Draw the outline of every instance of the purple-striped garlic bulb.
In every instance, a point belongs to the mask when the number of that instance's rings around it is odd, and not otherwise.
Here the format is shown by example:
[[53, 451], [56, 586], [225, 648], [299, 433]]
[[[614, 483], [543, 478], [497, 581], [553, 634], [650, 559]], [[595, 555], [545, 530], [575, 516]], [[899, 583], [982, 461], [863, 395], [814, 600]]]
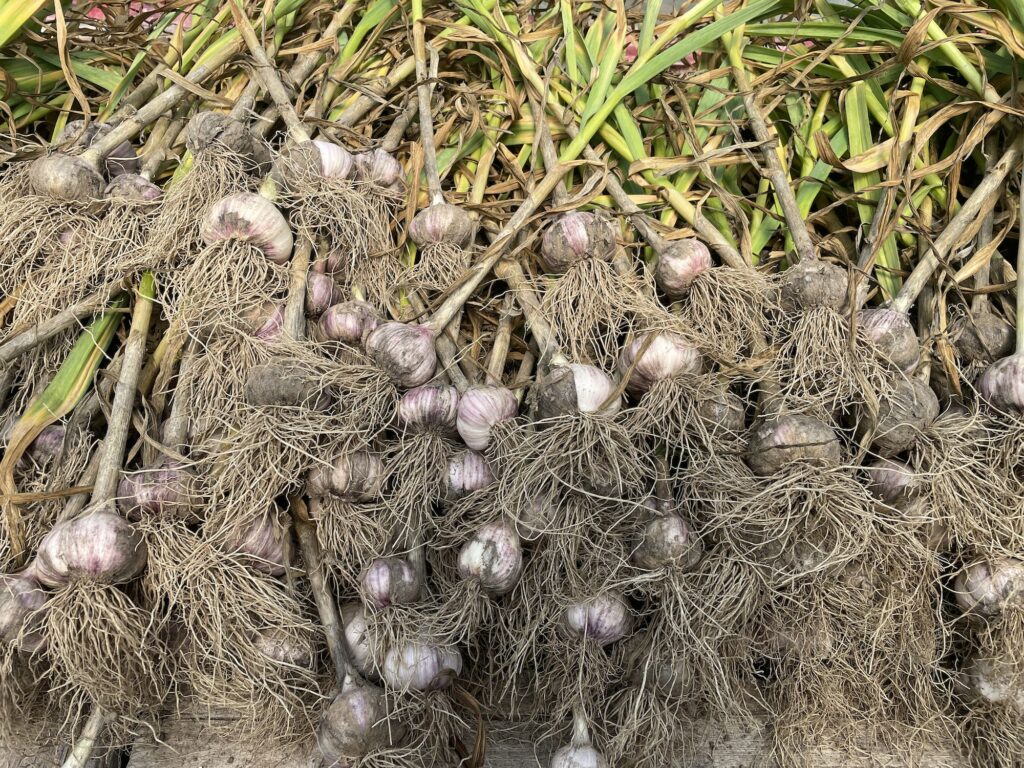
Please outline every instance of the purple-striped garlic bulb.
[[257, 516], [246, 526], [229, 538], [226, 544], [226, 549], [243, 557], [247, 564], [255, 569], [273, 576], [285, 574], [290, 561], [290, 547], [286, 529], [278, 523], [273, 514], [266, 513]]
[[976, 385], [982, 397], [996, 408], [1005, 411], [1019, 413], [1024, 411], [1024, 355], [1015, 354], [997, 361], [991, 365], [979, 376]]
[[712, 259], [708, 247], [701, 241], [691, 238], [671, 241], [659, 255], [654, 274], [656, 283], [669, 299], [678, 300], [687, 294], [694, 280], [700, 275], [712, 267]]
[[459, 498], [467, 494], [486, 488], [495, 482], [495, 477], [486, 458], [481, 453], [471, 450], [457, 452], [449, 461], [448, 484], [448, 496], [454, 499]]
[[633, 624], [632, 611], [621, 594], [609, 590], [593, 597], [573, 603], [563, 612], [562, 623], [573, 636], [592, 640], [602, 647], [609, 645], [620, 640], [630, 632]]
[[557, 273], [564, 273], [576, 263], [588, 257], [609, 262], [615, 253], [616, 245], [615, 231], [610, 221], [600, 214], [591, 212], [572, 211], [559, 216], [547, 230], [542, 241], [540, 255], [542, 264], [547, 271]]
[[307, 316], [314, 318], [320, 317], [328, 308], [343, 300], [344, 294], [331, 276], [320, 272], [310, 272], [307, 276], [305, 305]]
[[433, 333], [428, 326], [395, 322], [388, 322], [379, 325], [367, 335], [364, 344], [367, 354], [395, 385], [404, 388], [413, 388], [427, 383], [434, 375], [437, 363]]
[[108, 199], [119, 199], [143, 203], [154, 203], [162, 199], [164, 190], [144, 177], [136, 174], [125, 174], [114, 177], [104, 190], [104, 197]]
[[652, 571], [664, 568], [671, 568], [677, 570], [687, 570], [695, 566], [702, 558], [703, 548], [699, 540], [695, 539], [689, 524], [683, 517], [673, 514], [654, 517], [647, 522], [641, 532], [633, 554], [633, 561], [641, 568]]
[[792, 414], [764, 421], [755, 429], [749, 441], [745, 460], [754, 473], [761, 476], [768, 476], [774, 474], [793, 462], [808, 462], [825, 465], [837, 465], [841, 457], [841, 448], [838, 437], [831, 428], [814, 417], [797, 414]]
[[324, 337], [330, 340], [337, 341], [352, 345], [362, 344], [364, 338], [380, 324], [380, 319], [375, 309], [368, 302], [353, 300], [334, 305], [328, 308], [320, 318], [319, 325]]
[[464, 248], [469, 245], [475, 231], [475, 225], [472, 217], [468, 212], [457, 206], [442, 202], [433, 204], [417, 213], [410, 225], [409, 236], [418, 247], [444, 243], [450, 244], [458, 248]]
[[903, 462], [890, 459], [878, 459], [866, 468], [867, 480], [867, 487], [877, 497], [887, 504], [898, 504], [906, 501], [915, 488], [917, 476], [911, 467]]
[[255, 309], [246, 317], [246, 321], [253, 337], [266, 343], [274, 342], [282, 337], [284, 324], [284, 304], [268, 301]]
[[621, 408], [622, 398], [616, 394], [617, 383], [602, 370], [594, 366], [581, 364], [554, 365], [536, 386], [538, 418], [543, 419], [580, 414], [597, 414], [609, 416], [615, 414]]
[[908, 372], [917, 365], [921, 353], [919, 340], [908, 315], [904, 312], [888, 308], [869, 308], [858, 311], [857, 322], [874, 347], [891, 365], [900, 370]]
[[336, 695], [322, 717], [317, 732], [317, 742], [326, 766], [352, 766], [369, 753], [388, 744], [395, 731], [389, 726], [387, 703], [383, 691], [378, 687], [346, 677], [341, 692]]
[[30, 573], [20, 574], [0, 574], [0, 642], [15, 645], [21, 650], [28, 652], [39, 650], [46, 642], [39, 625], [41, 615], [49, 596]]
[[269, 200], [255, 193], [237, 192], [226, 196], [212, 205], [203, 219], [201, 233], [204, 242], [208, 244], [233, 240], [250, 243], [264, 254], [269, 261], [278, 264], [286, 264], [291, 257], [293, 246], [293, 235], [288, 223], [281, 211]]
[[975, 562], [965, 567], [957, 576], [954, 583], [954, 592], [958, 605], [964, 612], [986, 619], [997, 618], [1009, 610], [1024, 607], [1024, 561], [1008, 557], [1003, 557], [990, 560]]
[[375, 679], [376, 675], [374, 668], [375, 644], [372, 640], [370, 627], [368, 621], [366, 606], [360, 602], [352, 601], [341, 606], [341, 616], [344, 626], [344, 632], [346, 644], [351, 662], [360, 673], [367, 679]]
[[513, 420], [518, 412], [518, 400], [513, 392], [505, 387], [484, 385], [471, 387], [460, 397], [456, 424], [459, 435], [470, 449], [483, 451], [491, 443], [493, 427], [501, 422]]
[[313, 140], [300, 142], [282, 150], [278, 164], [289, 183], [299, 183], [312, 177], [335, 180], [351, 180], [355, 175], [355, 157], [343, 147], [323, 140]]
[[397, 423], [401, 429], [416, 432], [430, 431], [445, 434], [453, 434], [456, 430], [460, 396], [458, 390], [453, 387], [445, 385], [428, 385], [413, 388], [404, 393], [399, 401], [397, 412]]
[[375, 608], [381, 609], [393, 605], [413, 603], [419, 598], [422, 582], [420, 573], [410, 560], [402, 557], [380, 557], [371, 561], [362, 574], [361, 579], [362, 590], [369, 605]]
[[404, 185], [404, 170], [400, 162], [393, 155], [380, 148], [355, 155], [355, 177], [362, 181], [371, 183], [389, 190], [401, 191]]
[[125, 474], [120, 481], [117, 492], [117, 504], [120, 511], [129, 519], [137, 519], [144, 514], [164, 518], [175, 518], [191, 522], [198, 521], [202, 505], [195, 492], [196, 477], [193, 470], [178, 460], [165, 458], [152, 467]]
[[478, 583], [483, 591], [493, 596], [499, 596], [512, 590], [520, 580], [523, 564], [523, 554], [520, 539], [514, 527], [504, 520], [482, 525], [463, 546], [458, 556], [458, 572], [462, 579]]
[[337, 457], [328, 466], [317, 466], [308, 475], [306, 485], [307, 494], [314, 497], [334, 496], [351, 502], [368, 502], [379, 498], [384, 478], [384, 466], [379, 456], [363, 449], [344, 453]]
[[127, 520], [113, 512], [94, 510], [76, 518], [56, 523], [41, 541], [31, 568], [32, 575], [43, 585], [56, 588], [78, 580], [84, 580], [106, 584], [121, 584], [130, 581], [140, 574], [147, 562], [147, 549], [143, 537]]
[[642, 334], [622, 348], [618, 360], [618, 370], [621, 378], [629, 377], [626, 383], [626, 391], [635, 396], [642, 396], [658, 381], [686, 375], [699, 373], [702, 367], [702, 358], [698, 350], [678, 334], [667, 332], [655, 332]]
[[390, 687], [399, 690], [410, 690], [425, 691], [440, 690], [449, 686], [462, 671], [463, 663], [461, 655], [456, 648], [412, 641], [388, 650], [383, 665], [383, 676]]

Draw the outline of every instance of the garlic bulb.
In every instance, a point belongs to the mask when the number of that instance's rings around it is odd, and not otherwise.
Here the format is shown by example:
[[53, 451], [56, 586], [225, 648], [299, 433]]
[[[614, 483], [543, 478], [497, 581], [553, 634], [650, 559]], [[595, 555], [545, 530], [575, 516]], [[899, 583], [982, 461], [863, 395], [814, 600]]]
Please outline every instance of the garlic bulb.
[[311, 471], [307, 479], [306, 490], [307, 494], [314, 497], [335, 496], [349, 501], [366, 502], [379, 498], [384, 477], [384, 468], [380, 457], [367, 451], [359, 450], [345, 453], [335, 458], [329, 466], [318, 466]]
[[631, 680], [634, 686], [641, 687], [653, 688], [663, 695], [673, 697], [682, 698], [690, 692], [694, 681], [694, 666], [692, 662], [674, 653], [671, 658], [667, 659], [645, 657], [635, 666], [631, 675]]
[[402, 183], [404, 172], [400, 162], [388, 152], [382, 149], [376, 149], [370, 152], [360, 153], [355, 156], [355, 169], [356, 177], [363, 181], [371, 182], [385, 188], [392, 189], [399, 187]]
[[341, 616], [344, 627], [345, 639], [351, 662], [360, 673], [368, 679], [373, 679], [376, 675], [373, 667], [374, 651], [374, 645], [371, 641], [370, 632], [365, 605], [358, 602], [349, 602], [340, 607]]
[[269, 628], [260, 632], [256, 639], [255, 644], [260, 653], [265, 657], [279, 664], [308, 669], [313, 668], [314, 648], [307, 638], [300, 637], [294, 633], [281, 628]]
[[[121, 122], [117, 120], [106, 123], [91, 121], [86, 125], [84, 120], [77, 119], [69, 121], [54, 142], [55, 145], [63, 144], [75, 137], [77, 146], [89, 147], [96, 141], [107, 136]], [[137, 154], [130, 141], [123, 141], [103, 160], [103, 170], [109, 178], [116, 179], [123, 175], [138, 174], [140, 162]]]
[[350, 344], [361, 344], [365, 336], [380, 324], [380, 320], [374, 308], [368, 303], [361, 301], [348, 301], [329, 307], [322, 315], [319, 322], [320, 328], [326, 338], [332, 340]]
[[963, 676], [969, 690], [979, 699], [987, 704], [1011, 709], [1019, 716], [1024, 716], [1024, 687], [1021, 682], [1021, 674], [1011, 663], [975, 656], [965, 666]]
[[988, 310], [974, 312], [964, 320], [954, 343], [959, 354], [968, 363], [990, 365], [1005, 356], [1012, 354], [1014, 345], [1014, 327], [1001, 317]]
[[252, 406], [262, 408], [301, 408], [316, 411], [323, 411], [330, 405], [330, 398], [317, 377], [312, 375], [305, 369], [293, 363], [285, 361], [272, 361], [254, 366], [249, 372], [244, 387], [244, 401]]
[[708, 247], [701, 241], [689, 238], [671, 241], [659, 255], [654, 274], [657, 285], [671, 300], [677, 300], [685, 296], [694, 280], [698, 276], [712, 267], [712, 259]]
[[521, 539], [526, 542], [536, 542], [558, 525], [559, 510], [554, 498], [546, 494], [531, 499], [517, 511], [516, 526]]
[[163, 196], [163, 190], [144, 177], [134, 174], [123, 174], [115, 177], [106, 187], [104, 191], [104, 197], [108, 199], [123, 199], [142, 203], [159, 201]]
[[591, 744], [587, 723], [581, 712], [577, 712], [574, 717], [573, 732], [570, 744], [557, 750], [550, 763], [550, 768], [608, 768], [608, 762]]
[[903, 452], [915, 444], [923, 431], [939, 416], [939, 404], [936, 395], [927, 384], [916, 379], [901, 379], [893, 384], [889, 390], [881, 397], [877, 414], [873, 422], [868, 418], [863, 419], [857, 430], [862, 434], [866, 433], [869, 427], [873, 426], [871, 447], [879, 456], [890, 457]]
[[196, 156], [212, 151], [221, 156], [229, 156], [236, 162], [241, 161], [246, 171], [256, 176], [263, 176], [270, 170], [272, 159], [268, 145], [251, 131], [245, 123], [226, 114], [210, 111], [200, 111], [191, 118], [186, 128], [185, 146]]
[[772, 475], [791, 463], [798, 461], [829, 465], [838, 464], [842, 455], [838, 437], [832, 429], [814, 417], [794, 414], [763, 421], [754, 431], [749, 441], [745, 461], [755, 474], [763, 476]]
[[409, 642], [388, 651], [385, 657], [383, 668], [384, 679], [391, 688], [398, 690], [415, 690], [422, 691], [439, 690], [445, 688], [461, 673], [463, 664], [461, 655], [456, 648], [435, 646], [430, 644], [417, 642]]
[[399, 557], [385, 557], [374, 559], [363, 572], [361, 579], [362, 588], [367, 600], [372, 607], [383, 608], [391, 605], [412, 603], [418, 599], [421, 587], [420, 575], [409, 560]]
[[331, 179], [348, 179], [354, 176], [355, 168], [355, 157], [343, 147], [323, 140], [312, 140], [311, 144], [315, 147], [319, 160], [319, 171], [324, 178]]
[[405, 392], [399, 401], [397, 413], [397, 422], [401, 428], [414, 431], [435, 431], [443, 433], [451, 433], [455, 431], [460, 397], [458, 390], [453, 387], [444, 385], [418, 386]]
[[152, 467], [135, 472], [127, 473], [122, 477], [117, 490], [117, 506], [128, 519], [136, 519], [143, 514], [159, 517], [176, 518], [196, 523], [202, 506], [195, 492], [196, 477], [192, 469], [177, 460], [164, 458]]
[[283, 304], [267, 301], [246, 317], [246, 321], [253, 337], [264, 342], [271, 342], [280, 338], [283, 332], [284, 316], [284, 308]]
[[252, 243], [273, 263], [286, 264], [291, 257], [293, 246], [293, 236], [287, 221], [281, 212], [272, 202], [257, 194], [244, 192], [230, 194], [213, 204], [203, 219], [201, 233], [203, 240], [208, 244], [233, 240]]
[[849, 290], [849, 280], [846, 271], [839, 266], [817, 259], [801, 262], [785, 270], [782, 274], [780, 289], [780, 299], [783, 309], [791, 312], [808, 310], [818, 307], [830, 308], [837, 311], [841, 310], [847, 301]]
[[720, 433], [734, 436], [742, 433], [746, 427], [746, 404], [740, 397], [723, 388], [699, 401], [696, 405], [697, 414], [706, 429]]
[[542, 241], [540, 256], [543, 265], [548, 272], [562, 273], [578, 262], [588, 257], [608, 262], [614, 254], [616, 246], [615, 231], [610, 221], [600, 214], [580, 211], [572, 211], [559, 216], [547, 230]]
[[405, 388], [417, 387], [424, 384], [432, 378], [436, 368], [437, 360], [432, 331], [425, 326], [395, 322], [387, 322], [378, 326], [367, 335], [364, 344], [366, 351], [373, 360], [396, 385]]
[[446, 203], [436, 203], [418, 212], [411, 223], [408, 234], [415, 244], [420, 247], [445, 242], [461, 248], [468, 246], [475, 231], [475, 225], [469, 213], [457, 206]]
[[860, 326], [877, 350], [896, 368], [908, 372], [916, 366], [921, 353], [919, 340], [908, 315], [903, 312], [887, 308], [870, 308], [858, 312], [857, 319]]
[[651, 571], [669, 567], [680, 570], [687, 570], [696, 565], [702, 557], [703, 549], [699, 541], [695, 540], [686, 520], [678, 515], [670, 514], [656, 517], [647, 522], [643, 529], [633, 554], [633, 560], [641, 568]]
[[57, 152], [48, 154], [33, 161], [29, 171], [29, 179], [32, 190], [36, 195], [68, 202], [85, 203], [102, 197], [106, 186], [106, 181], [98, 168], [81, 157]]
[[475, 386], [468, 389], [459, 400], [456, 425], [459, 434], [467, 446], [474, 450], [484, 450], [491, 443], [491, 430], [498, 423], [514, 419], [518, 412], [518, 400], [512, 391], [504, 387], [496, 386]]
[[242, 555], [249, 565], [259, 571], [275, 576], [284, 574], [290, 561], [290, 547], [287, 537], [287, 531], [268, 513], [256, 517], [245, 527], [226, 542], [226, 550]]
[[617, 387], [614, 380], [597, 367], [583, 364], [554, 365], [537, 385], [536, 390], [538, 417], [544, 419], [581, 413], [598, 413], [609, 416], [614, 414], [621, 408], [622, 397], [613, 397]]
[[610, 645], [626, 636], [632, 628], [632, 613], [624, 598], [619, 594], [612, 592], [605, 592], [596, 596], [570, 605], [563, 614], [563, 624], [574, 635], [595, 641], [600, 646]]
[[490, 486], [496, 479], [485, 457], [476, 451], [467, 450], [458, 453], [449, 461], [448, 484], [448, 495], [452, 498], [458, 498], [467, 494]]
[[51, 587], [60, 587], [78, 579], [110, 584], [126, 583], [138, 576], [146, 565], [147, 549], [141, 534], [127, 521], [116, 513], [98, 510], [84, 514], [77, 518], [56, 523], [41, 541], [31, 568], [39, 583]]
[[982, 397], [998, 409], [1019, 413], [1024, 411], [1024, 355], [1015, 354], [997, 361], [987, 368], [977, 380], [976, 385]]
[[370, 752], [388, 744], [392, 730], [389, 726], [387, 706], [383, 691], [374, 686], [346, 678], [341, 691], [333, 700], [323, 715], [317, 731], [317, 742], [326, 764], [330, 766], [350, 766]]
[[514, 528], [508, 522], [500, 521], [482, 525], [461, 549], [458, 559], [458, 570], [461, 578], [477, 582], [485, 592], [495, 596], [507, 593], [518, 583], [522, 572], [523, 556], [520, 540]]
[[618, 359], [618, 371], [622, 378], [629, 376], [625, 389], [636, 397], [646, 393], [657, 381], [684, 375], [700, 373], [702, 361], [700, 353], [680, 335], [668, 332], [652, 334], [644, 333], [623, 348]]
[[27, 573], [17, 574], [0, 574], [0, 643], [18, 644], [19, 649], [30, 652], [40, 649], [45, 641], [38, 624], [40, 616], [39, 612], [43, 609], [49, 596], [40, 587], [34, 577]]
[[889, 459], [880, 459], [867, 467], [866, 471], [868, 479], [867, 486], [873, 493], [883, 501], [890, 504], [896, 504], [906, 500], [915, 485], [916, 475], [910, 466], [902, 462]]
[[343, 293], [332, 278], [328, 275], [318, 272], [310, 272], [307, 276], [305, 305], [307, 316], [317, 318], [330, 307], [343, 299]]
[[1008, 610], [1024, 607], [1024, 561], [1013, 558], [1004, 557], [986, 561], [979, 561], [965, 567], [957, 576], [954, 583], [954, 593], [959, 607], [966, 613], [970, 613], [983, 618], [997, 618]]

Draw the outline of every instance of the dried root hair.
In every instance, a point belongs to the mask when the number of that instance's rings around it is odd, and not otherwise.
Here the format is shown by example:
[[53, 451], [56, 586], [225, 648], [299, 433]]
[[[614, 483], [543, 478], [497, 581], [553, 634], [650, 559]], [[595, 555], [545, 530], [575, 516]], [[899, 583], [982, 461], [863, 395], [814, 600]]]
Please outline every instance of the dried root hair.
[[685, 326], [700, 331], [696, 338], [699, 349], [709, 357], [724, 364], [735, 363], [747, 359], [764, 345], [764, 340], [776, 336], [780, 312], [776, 287], [771, 279], [753, 268], [738, 269], [724, 266], [703, 270], [692, 282], [686, 296], [673, 306]]
[[0, 646], [0, 746], [12, 748], [38, 742], [41, 735], [50, 731], [58, 714], [54, 709], [55, 703], [48, 690], [50, 683], [46, 676], [48, 663], [43, 652], [27, 653], [16, 648], [14, 644], [5, 643]]
[[[429, 768], [436, 766], [461, 764], [468, 752], [468, 736], [475, 728], [476, 723], [467, 718], [465, 711], [467, 705], [477, 709], [475, 701], [458, 687], [457, 681], [453, 687], [444, 690], [427, 692], [409, 691], [387, 691], [389, 714], [405, 734], [400, 747], [385, 748], [358, 761], [354, 764], [368, 768]], [[475, 711], [472, 720], [479, 720], [480, 712]]]
[[384, 248], [391, 238], [388, 223], [392, 220], [385, 216], [380, 204], [371, 191], [373, 184], [341, 178], [327, 178], [320, 174], [318, 164], [290, 163], [288, 170], [288, 187], [283, 199], [290, 212], [290, 219], [297, 231], [312, 242], [325, 241], [330, 251], [348, 255], [336, 276], [344, 283], [348, 282], [355, 264]]
[[423, 289], [433, 292], [443, 292], [449, 290], [471, 265], [474, 253], [472, 248], [466, 248], [447, 241], [439, 241], [418, 248], [416, 261], [403, 277], [402, 282], [409, 287]]
[[410, 431], [401, 435], [397, 443], [383, 457], [385, 468], [385, 488], [384, 505], [388, 510], [393, 526], [412, 531], [423, 530], [424, 524], [433, 525], [433, 510], [446, 494], [448, 485], [449, 461], [461, 449], [454, 439], [432, 431]]
[[686, 330], [677, 318], [656, 303], [653, 286], [634, 274], [620, 275], [610, 263], [596, 258], [585, 258], [572, 265], [566, 272], [556, 277], [540, 277], [541, 310], [547, 318], [554, 332], [553, 342], [571, 359], [603, 366], [613, 365], [620, 350], [621, 339], [630, 332], [658, 330]]
[[310, 500], [310, 515], [316, 522], [317, 535], [322, 551], [325, 566], [340, 586], [350, 584], [357, 581], [362, 570], [370, 560], [385, 549], [391, 537], [390, 517], [381, 503], [355, 503], [328, 497]]
[[47, 657], [51, 664], [50, 677], [55, 695], [60, 698], [68, 714], [65, 726], [71, 726], [93, 704], [130, 721], [156, 710], [164, 698], [170, 677], [164, 644], [152, 612], [142, 607], [120, 587], [79, 580], [57, 591], [47, 603], [43, 621]]

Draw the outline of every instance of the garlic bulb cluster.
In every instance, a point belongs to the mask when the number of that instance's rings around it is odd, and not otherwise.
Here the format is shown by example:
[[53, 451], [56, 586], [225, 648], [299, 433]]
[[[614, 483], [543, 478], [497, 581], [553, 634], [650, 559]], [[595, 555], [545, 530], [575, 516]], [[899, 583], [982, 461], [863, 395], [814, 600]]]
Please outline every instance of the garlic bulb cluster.
[[838, 437], [832, 429], [814, 417], [797, 414], [793, 414], [763, 421], [755, 430], [749, 441], [745, 460], [754, 473], [761, 476], [772, 475], [791, 463], [799, 461], [828, 465], [838, 464], [841, 458], [841, 448]]
[[59, 522], [45, 535], [38, 547], [36, 557], [31, 566], [31, 574], [43, 585], [57, 588], [79, 579], [108, 584], [121, 584], [130, 581], [140, 574], [147, 562], [147, 549], [142, 536], [129, 522], [114, 512], [95, 510], [73, 519]]
[[910, 466], [902, 462], [890, 459], [879, 459], [866, 468], [867, 480], [867, 486], [876, 496], [886, 503], [891, 504], [898, 504], [904, 502], [912, 492], [915, 485], [916, 475]]
[[445, 689], [461, 674], [463, 665], [461, 654], [455, 647], [438, 646], [420, 642], [408, 642], [387, 651], [383, 666], [383, 677], [392, 689], [403, 690], [431, 691]]
[[460, 397], [458, 390], [453, 387], [444, 385], [417, 386], [405, 392], [400, 399], [397, 411], [397, 421], [400, 428], [413, 431], [432, 431], [444, 434], [455, 433]]
[[307, 316], [313, 318], [319, 318], [328, 308], [343, 300], [344, 294], [331, 276], [320, 272], [311, 272], [307, 275], [305, 304]]
[[380, 609], [392, 605], [413, 603], [419, 598], [421, 586], [421, 577], [414, 565], [407, 559], [399, 557], [383, 557], [374, 559], [365, 569], [361, 578], [362, 589], [367, 601], [372, 607]]
[[964, 568], [957, 576], [954, 582], [954, 593], [959, 607], [965, 612], [982, 618], [991, 619], [999, 617], [1007, 611], [1024, 607], [1024, 561], [1007, 557], [1003, 557], [993, 560], [976, 562]]
[[330, 307], [320, 316], [319, 326], [325, 338], [353, 345], [361, 344], [366, 335], [375, 329], [380, 323], [380, 319], [375, 309], [368, 303], [361, 301], [347, 301]]
[[907, 373], [916, 366], [921, 353], [919, 340], [908, 315], [904, 312], [887, 308], [871, 308], [858, 311], [857, 320], [860, 327], [874, 346], [892, 366]]
[[263, 656], [279, 664], [308, 669], [312, 668], [314, 657], [314, 649], [310, 641], [282, 628], [269, 628], [260, 632], [256, 639], [255, 645]]
[[48, 596], [33, 576], [26, 572], [18, 575], [0, 574], [0, 643], [16, 644], [23, 651], [32, 652], [41, 648], [45, 640], [37, 625], [40, 617], [40, 611], [44, 609]]
[[626, 391], [635, 396], [642, 396], [658, 381], [680, 376], [699, 373], [702, 367], [702, 358], [698, 350], [678, 334], [667, 332], [659, 333], [643, 333], [621, 350], [618, 360], [618, 371], [622, 378], [629, 377], [626, 381]]
[[379, 498], [384, 478], [384, 467], [379, 455], [362, 450], [358, 450], [344, 453], [333, 460], [329, 466], [317, 466], [308, 475], [306, 485], [307, 494], [314, 497], [334, 496], [351, 502], [368, 502]]
[[290, 562], [290, 546], [286, 531], [283, 526], [279, 525], [274, 514], [260, 514], [227, 541], [226, 546], [227, 550], [242, 555], [249, 565], [255, 569], [273, 576], [278, 576], [284, 574]]
[[581, 638], [592, 640], [602, 647], [619, 641], [631, 631], [633, 622], [632, 612], [624, 597], [618, 593], [607, 591], [588, 599], [573, 603], [564, 611], [562, 619], [564, 625], [570, 633]]
[[977, 380], [976, 385], [982, 397], [997, 408], [1009, 412], [1017, 413], [1024, 412], [1024, 355], [1015, 354], [997, 361], [987, 368]]
[[846, 272], [842, 267], [817, 259], [807, 261], [803, 261], [787, 269], [782, 273], [779, 298], [783, 309], [791, 312], [804, 311], [820, 307], [840, 311], [847, 302], [849, 290], [849, 280]]
[[448, 482], [447, 490], [450, 498], [459, 498], [467, 494], [486, 488], [495, 482], [495, 477], [485, 457], [480, 453], [470, 450], [457, 452], [449, 461]]
[[396, 386], [410, 388], [423, 385], [433, 377], [437, 363], [433, 334], [427, 326], [394, 322], [387, 322], [379, 325], [367, 335], [364, 344], [367, 353]]
[[637, 566], [650, 571], [666, 568], [685, 570], [692, 568], [700, 561], [703, 553], [703, 546], [694, 537], [687, 521], [679, 515], [670, 514], [655, 517], [648, 521], [641, 532], [632, 557]]
[[461, 396], [458, 406], [456, 425], [458, 433], [469, 448], [480, 451], [486, 449], [491, 442], [492, 430], [496, 424], [514, 419], [518, 412], [518, 401], [514, 393], [505, 387], [495, 386], [475, 386], [470, 388]]
[[144, 514], [157, 517], [176, 518], [195, 523], [202, 506], [195, 492], [196, 477], [192, 469], [177, 460], [164, 458], [151, 468], [125, 474], [118, 485], [117, 506], [128, 519], [136, 519]]
[[351, 662], [364, 678], [375, 679], [374, 662], [374, 645], [371, 640], [366, 608], [361, 602], [350, 602], [343, 605], [340, 610], [343, 623], [346, 644]]
[[671, 300], [678, 300], [687, 294], [693, 282], [698, 276], [712, 267], [712, 259], [708, 247], [701, 241], [690, 238], [672, 241], [659, 254], [654, 274], [656, 283], [662, 292]]
[[543, 266], [549, 272], [562, 273], [583, 259], [592, 258], [608, 262], [614, 254], [616, 243], [615, 231], [610, 221], [599, 213], [572, 211], [559, 216], [547, 230], [542, 241], [540, 255]]
[[435, 203], [417, 213], [410, 225], [409, 236], [418, 247], [441, 243], [447, 243], [463, 249], [469, 245], [475, 231], [475, 225], [470, 214], [460, 207], [446, 203]]
[[350, 766], [370, 752], [388, 744], [391, 731], [389, 727], [387, 705], [383, 691], [374, 686], [347, 678], [340, 693], [334, 698], [322, 717], [317, 733], [318, 745], [327, 765]]
[[277, 264], [286, 264], [291, 257], [294, 242], [291, 228], [281, 211], [269, 200], [257, 194], [244, 192], [230, 194], [213, 204], [204, 217], [201, 229], [201, 235], [205, 243], [210, 244], [232, 240], [250, 243], [260, 251], [270, 261]]
[[515, 587], [521, 577], [523, 564], [523, 554], [519, 536], [512, 525], [504, 521], [500, 521], [482, 525], [463, 546], [458, 556], [458, 571], [461, 579], [474, 581], [487, 593], [493, 596], [505, 594]]
[[581, 364], [553, 365], [536, 387], [537, 408], [538, 418], [545, 419], [582, 413], [610, 416], [619, 411], [623, 398], [615, 395], [617, 387], [616, 382], [598, 367]]

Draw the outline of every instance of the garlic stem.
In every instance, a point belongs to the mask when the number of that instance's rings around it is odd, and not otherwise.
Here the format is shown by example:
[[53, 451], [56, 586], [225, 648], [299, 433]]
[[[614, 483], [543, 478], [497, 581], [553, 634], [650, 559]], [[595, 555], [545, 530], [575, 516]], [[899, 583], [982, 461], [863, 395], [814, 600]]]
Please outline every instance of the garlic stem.
[[502, 376], [510, 347], [513, 325], [513, 301], [511, 296], [505, 295], [503, 299], [500, 317], [493, 341], [488, 361], [486, 373], [486, 384], [493, 386], [502, 386]]
[[[458, 330], [458, 321], [456, 317], [444, 331], [435, 337], [435, 347], [444, 367], [443, 374], [460, 393], [466, 391], [470, 385], [468, 378], [460, 366], [458, 345], [455, 337]], [[406, 296], [416, 314], [422, 314], [426, 312], [426, 307], [417, 292], [411, 292]]]
[[[986, 290], [990, 281], [992, 259], [990, 258], [984, 262], [975, 275], [974, 284], [975, 293], [971, 302], [971, 310], [975, 313], [986, 311], [988, 307], [988, 294]], [[991, 210], [984, 218], [976, 242], [976, 250], [980, 250], [992, 242], [994, 231], [994, 214]]]
[[[540, 148], [545, 168], [555, 168], [558, 163], [558, 154], [548, 129], [546, 114], [537, 99], [531, 99], [530, 106], [533, 117], [535, 138]], [[568, 196], [564, 183], [560, 182], [556, 187], [552, 195], [555, 205], [560, 207], [567, 202]]]
[[[417, 81], [417, 91], [421, 149], [424, 155], [424, 171], [427, 179], [428, 191], [431, 205], [445, 202], [442, 192], [436, 153], [435, 140], [431, 109], [431, 96], [433, 88], [427, 62], [427, 48], [425, 40], [425, 23], [422, 17], [423, 11], [422, 2], [412, 1], [413, 42]], [[437, 63], [437, 52], [430, 48], [431, 60], [431, 67], [436, 73]]]
[[62, 764], [62, 768], [85, 768], [90, 756], [101, 733], [111, 718], [104, 710], [94, 705], [81, 734]]
[[[1016, 337], [1016, 346], [1015, 351], [1018, 356], [1024, 354], [1024, 238], [1019, 236], [1016, 267], [1017, 272], [1016, 311], [1015, 323]], [[1020, 207], [1018, 222], [1024, 221], [1020, 216], [1024, 216], [1024, 169], [1022, 169], [1022, 185], [1019, 195], [1019, 203]]]
[[305, 339], [306, 327], [305, 303], [307, 287], [307, 276], [312, 248], [312, 243], [308, 238], [300, 236], [290, 264], [290, 282], [288, 295], [284, 311], [283, 328], [285, 335], [295, 340]]
[[381, 143], [380, 148], [389, 153], [393, 153], [399, 146], [409, 126], [418, 113], [419, 107], [418, 99], [413, 98], [408, 100], [403, 110], [394, 120], [390, 128], [383, 138]]
[[542, 358], [549, 355], [551, 364], [558, 365], [567, 363], [568, 359], [564, 356], [554, 343], [554, 333], [541, 310], [537, 297], [528, 283], [518, 262], [510, 260], [504, 260], [495, 267], [495, 275], [505, 281], [510, 289], [515, 293], [516, 299], [523, 311], [528, 326], [541, 352]]
[[1005, 180], [1021, 155], [1021, 140], [1017, 139], [1004, 153], [997, 163], [990, 169], [935, 241], [925, 257], [919, 260], [897, 296], [891, 303], [891, 308], [905, 313], [909, 311], [936, 269], [960, 241], [964, 233], [990, 210], [994, 207]]

